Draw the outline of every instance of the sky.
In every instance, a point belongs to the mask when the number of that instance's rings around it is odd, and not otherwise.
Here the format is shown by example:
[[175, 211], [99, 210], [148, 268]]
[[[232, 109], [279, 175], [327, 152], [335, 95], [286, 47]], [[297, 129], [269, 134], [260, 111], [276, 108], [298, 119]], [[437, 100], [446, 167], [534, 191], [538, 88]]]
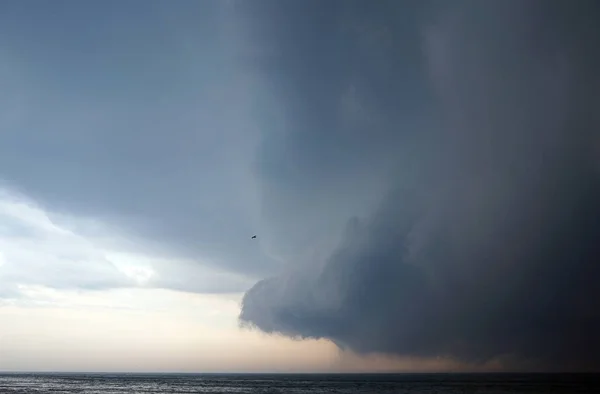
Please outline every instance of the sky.
[[14, 0], [0, 4], [0, 371], [326, 372], [359, 371], [600, 370], [599, 248], [600, 218], [599, 50], [598, 5], [592, 0], [568, 3], [558, 0], [346, 0], [231, 0], [227, 1], [159, 0], [52, 1]]

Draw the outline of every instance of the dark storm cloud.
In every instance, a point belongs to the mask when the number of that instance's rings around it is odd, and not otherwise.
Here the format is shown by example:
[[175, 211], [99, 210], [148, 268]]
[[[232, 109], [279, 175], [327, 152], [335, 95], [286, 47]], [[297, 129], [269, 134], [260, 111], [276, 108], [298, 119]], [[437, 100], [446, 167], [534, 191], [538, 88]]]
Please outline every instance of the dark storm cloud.
[[[600, 273], [600, 191], [598, 55], [597, 4], [592, 1], [501, 1], [411, 2], [259, 2], [264, 8], [254, 7], [249, 30], [265, 43], [256, 70], [265, 70], [275, 103], [279, 102], [279, 129], [264, 137], [258, 167], [266, 226], [280, 253], [288, 253], [296, 263], [287, 274], [258, 282], [245, 296], [240, 319], [265, 331], [303, 337], [323, 337], [358, 352], [422, 356], [450, 356], [467, 362], [483, 362], [499, 357], [512, 357], [508, 368], [600, 369], [600, 288], [596, 283]], [[333, 231], [340, 235], [338, 247], [321, 247], [320, 239]]]
[[[398, 171], [398, 164], [406, 162], [406, 157], [398, 156], [400, 139], [411, 134], [412, 129], [431, 127], [422, 110], [423, 103], [429, 100], [428, 92], [420, 88], [420, 81], [424, 78], [415, 20], [420, 11], [415, 2], [406, 2], [399, 8], [392, 2], [383, 2], [375, 13], [365, 2], [275, 2], [262, 1], [253, 3], [239, 3], [240, 12], [247, 16], [251, 40], [260, 44], [259, 55], [246, 61], [254, 66], [271, 95], [264, 95], [256, 103], [263, 132], [256, 163], [266, 225], [261, 231], [278, 254], [293, 258], [312, 244], [337, 233], [350, 214], [361, 213], [378, 202], [382, 191], [388, 188], [389, 173]], [[410, 155], [409, 141], [404, 141], [407, 150]]]

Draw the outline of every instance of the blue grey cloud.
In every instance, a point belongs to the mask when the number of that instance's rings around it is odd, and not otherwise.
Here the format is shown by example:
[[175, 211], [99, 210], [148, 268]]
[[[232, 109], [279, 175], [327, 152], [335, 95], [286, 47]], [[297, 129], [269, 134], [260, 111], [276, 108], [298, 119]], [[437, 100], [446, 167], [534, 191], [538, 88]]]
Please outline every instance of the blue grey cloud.
[[4, 4], [0, 19], [0, 71], [1, 91], [0, 176], [39, 203], [45, 211], [92, 218], [109, 223], [140, 240], [164, 257], [177, 257], [258, 278], [272, 270], [276, 263], [261, 250], [260, 243], [249, 240], [259, 226], [251, 171], [256, 133], [246, 116], [251, 84], [239, 62], [235, 15], [234, 9], [223, 2], [106, 1], [85, 4], [75, 1], [61, 1], [41, 4], [24, 1]]

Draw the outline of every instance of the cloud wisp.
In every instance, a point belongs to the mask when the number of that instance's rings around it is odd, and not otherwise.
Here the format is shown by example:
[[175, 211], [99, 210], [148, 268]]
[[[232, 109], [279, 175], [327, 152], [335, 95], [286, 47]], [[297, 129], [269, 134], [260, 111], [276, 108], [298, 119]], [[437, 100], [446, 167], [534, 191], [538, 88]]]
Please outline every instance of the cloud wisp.
[[[240, 319], [266, 332], [302, 337], [327, 338], [356, 352], [422, 357], [449, 357], [472, 364], [504, 359], [506, 369], [581, 370], [600, 369], [600, 289], [595, 282], [600, 276], [600, 191], [598, 55], [599, 33], [593, 22], [599, 8], [592, 0], [570, 5], [557, 1], [505, 1], [459, 1], [450, 3], [380, 2], [367, 8], [364, 2], [307, 2], [300, 11], [288, 3], [272, 4], [251, 16], [256, 33], [271, 50], [257, 68], [269, 70], [271, 90], [281, 103], [280, 130], [264, 136], [258, 169], [266, 222], [293, 265], [286, 274], [260, 281], [245, 295]], [[324, 247], [318, 240], [331, 233], [338, 234]]]
[[243, 275], [182, 259], [167, 259], [150, 254], [151, 249], [132, 243], [130, 239], [101, 223], [83, 218], [67, 217], [46, 212], [30, 199], [7, 188], [1, 188], [0, 193], [0, 299], [6, 300], [27, 298], [27, 290], [33, 287], [62, 290], [104, 290], [124, 288], [160, 288], [201, 293], [216, 293], [239, 292], [248, 287], [249, 279]]

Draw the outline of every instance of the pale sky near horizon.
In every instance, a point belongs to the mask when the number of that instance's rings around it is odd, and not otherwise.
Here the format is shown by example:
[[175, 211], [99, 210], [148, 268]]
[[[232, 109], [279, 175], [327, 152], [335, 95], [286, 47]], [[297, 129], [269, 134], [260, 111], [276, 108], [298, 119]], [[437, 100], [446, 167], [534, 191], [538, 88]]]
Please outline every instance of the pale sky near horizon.
[[[165, 261], [141, 250], [132, 253], [118, 246], [119, 233], [96, 232], [94, 236], [83, 236], [73, 229], [87, 224], [75, 218], [62, 219], [52, 218], [30, 200], [24, 200], [4, 188], [0, 194], [0, 215], [3, 224], [0, 239], [0, 267], [3, 295], [0, 306], [0, 371], [161, 371], [184, 372], [320, 370], [330, 368], [335, 360], [332, 347], [324, 343], [302, 343], [239, 329], [237, 319], [242, 293], [220, 294], [200, 294], [147, 287], [157, 274], [152, 267], [185, 267], [186, 261]], [[71, 288], [74, 284], [83, 287], [106, 279], [121, 275], [122, 287], [110, 289]], [[206, 270], [196, 273], [207, 280], [219, 281], [218, 270]], [[22, 234], [12, 229], [25, 230]], [[87, 223], [97, 227], [100, 223]]]

